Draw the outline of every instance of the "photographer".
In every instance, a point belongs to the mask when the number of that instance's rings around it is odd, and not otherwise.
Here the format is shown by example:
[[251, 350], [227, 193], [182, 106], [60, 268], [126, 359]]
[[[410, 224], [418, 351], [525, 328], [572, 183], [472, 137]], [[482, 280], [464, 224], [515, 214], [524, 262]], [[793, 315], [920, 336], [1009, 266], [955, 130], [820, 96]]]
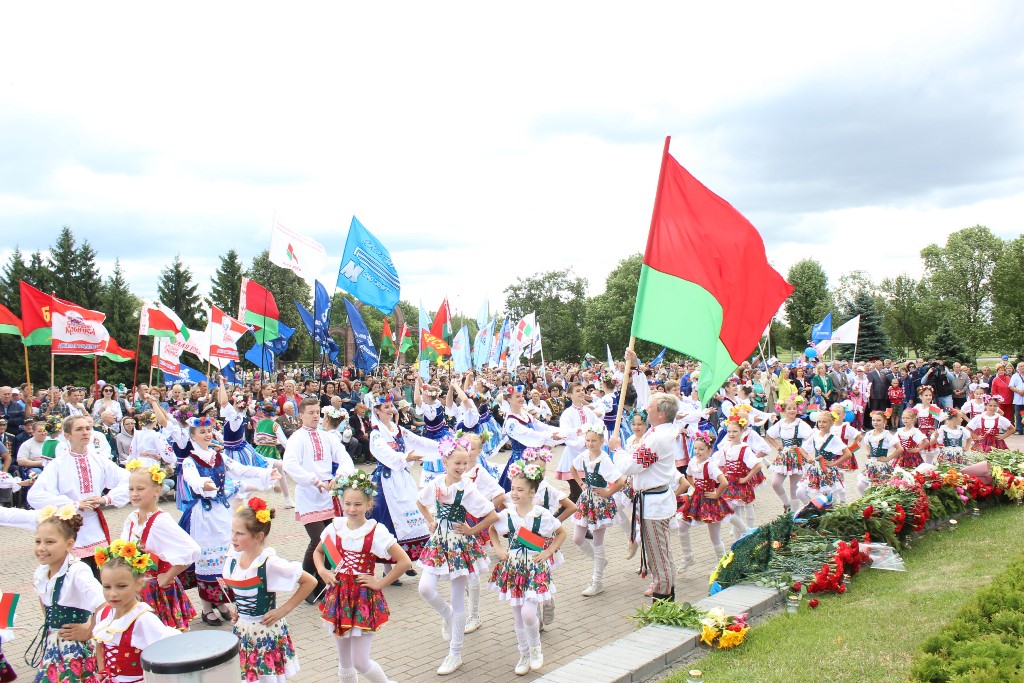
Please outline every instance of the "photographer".
[[933, 358], [921, 383], [929, 385], [932, 387], [935, 393], [935, 400], [936, 404], [945, 409], [951, 408], [953, 404], [953, 386], [952, 379], [949, 372], [945, 367], [943, 362]]

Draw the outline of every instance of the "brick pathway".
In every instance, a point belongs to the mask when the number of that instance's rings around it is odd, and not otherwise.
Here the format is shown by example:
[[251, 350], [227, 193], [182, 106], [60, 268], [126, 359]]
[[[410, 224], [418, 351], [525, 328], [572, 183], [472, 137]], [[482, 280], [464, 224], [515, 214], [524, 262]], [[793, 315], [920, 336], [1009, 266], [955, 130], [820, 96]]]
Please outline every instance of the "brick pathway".
[[[418, 597], [415, 578], [406, 578], [402, 586], [384, 589], [391, 611], [391, 620], [375, 637], [373, 653], [391, 679], [403, 682], [444, 680], [466, 682], [532, 680], [537, 674], [518, 677], [511, 672], [518, 658], [510, 608], [485, 588], [481, 596], [482, 628], [465, 637], [464, 664], [457, 673], [443, 678], [434, 673], [447, 652], [447, 645], [440, 637], [440, 618]], [[556, 572], [556, 620], [543, 634], [545, 673], [634, 630], [628, 616], [647, 600], [641, 595], [648, 583], [637, 576], [638, 558], [625, 560], [625, 537], [617, 527], [607, 535], [609, 564], [605, 574], [605, 593], [588, 599], [578, 594], [589, 581], [592, 565], [568, 538], [563, 548], [566, 561]], [[30, 580], [35, 567], [31, 533], [0, 527], [0, 547], [7, 548], [3, 555], [5, 568], [0, 588], [24, 595], [18, 614], [17, 640], [4, 646], [5, 653], [23, 679], [31, 677], [21, 656], [42, 620], [35, 604]], [[293, 680], [303, 683], [337, 682], [337, 656], [332, 641], [323, 628], [316, 608], [303, 603], [287, 618], [300, 655], [301, 671]], [[707, 595], [707, 578], [716, 561], [704, 528], [691, 531], [696, 564], [677, 579], [676, 600], [696, 602]], [[309, 540], [302, 528], [284, 514], [271, 535], [271, 544], [282, 557], [299, 561]], [[769, 486], [758, 489], [757, 521], [770, 520], [782, 512], [782, 505]], [[120, 530], [128, 508], [107, 512], [111, 530]], [[846, 473], [847, 493], [857, 495], [855, 473]], [[277, 508], [283, 502], [279, 494], [268, 493], [267, 500]], [[1024, 448], [1024, 437], [1011, 438], [1010, 448]], [[178, 516], [172, 504], [163, 504], [163, 509]], [[673, 551], [678, 562], [678, 544], [673, 538]], [[723, 528], [723, 540], [728, 543], [729, 528]], [[196, 620], [195, 630], [210, 628]], [[194, 590], [189, 593], [198, 607]]]

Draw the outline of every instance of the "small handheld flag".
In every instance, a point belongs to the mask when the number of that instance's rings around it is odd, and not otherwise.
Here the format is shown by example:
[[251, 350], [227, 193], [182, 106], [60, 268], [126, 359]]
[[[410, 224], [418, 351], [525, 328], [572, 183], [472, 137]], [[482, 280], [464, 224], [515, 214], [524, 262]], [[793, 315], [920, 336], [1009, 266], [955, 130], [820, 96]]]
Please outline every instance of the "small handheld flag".
[[255, 588], [261, 585], [262, 582], [258, 575], [247, 579], [240, 579], [238, 580], [225, 578], [223, 581], [224, 585], [232, 589], [238, 589], [242, 590]]
[[544, 537], [521, 525], [517, 531], [516, 538], [522, 545], [531, 550], [538, 552], [543, 551], [545, 542]]
[[14, 628], [15, 615], [20, 596], [19, 594], [9, 593], [4, 592], [0, 598], [0, 629], [9, 629]]
[[341, 562], [341, 553], [335, 542], [334, 537], [328, 536], [321, 544], [321, 549], [324, 553], [326, 562], [331, 569], [336, 571]]

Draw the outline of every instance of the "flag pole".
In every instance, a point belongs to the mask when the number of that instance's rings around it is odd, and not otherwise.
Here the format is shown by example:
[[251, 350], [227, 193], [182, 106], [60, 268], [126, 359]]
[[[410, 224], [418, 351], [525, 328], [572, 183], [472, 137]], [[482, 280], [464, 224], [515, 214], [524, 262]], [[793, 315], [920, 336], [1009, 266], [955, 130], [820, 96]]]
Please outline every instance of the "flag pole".
[[140, 354], [141, 338], [141, 325], [137, 337], [136, 353], [136, 357], [134, 366], [133, 381], [133, 394], [137, 389], [137, 382], [139, 359]]
[[23, 345], [24, 357], [25, 362], [26, 374], [26, 379], [27, 383], [31, 384], [31, 380], [29, 366], [29, 362], [27, 350], [27, 346]]
[[[616, 415], [615, 425], [613, 431], [608, 437], [611, 438], [619, 434], [625, 401], [625, 392], [626, 382], [630, 380], [631, 362], [631, 358], [630, 354], [626, 354], [625, 359], [625, 366]], [[628, 348], [628, 351], [634, 351], [635, 337], [631, 336]]]

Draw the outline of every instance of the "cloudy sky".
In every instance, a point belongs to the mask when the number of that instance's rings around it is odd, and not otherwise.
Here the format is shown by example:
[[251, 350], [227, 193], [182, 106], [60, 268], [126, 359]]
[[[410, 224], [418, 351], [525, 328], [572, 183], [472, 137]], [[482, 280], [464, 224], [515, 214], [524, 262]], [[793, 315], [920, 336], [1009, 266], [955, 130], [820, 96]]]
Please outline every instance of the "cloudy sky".
[[[47, 248], [65, 223], [99, 250], [106, 275], [116, 255], [138, 294], [153, 295], [159, 271], [178, 252], [206, 286], [220, 254], [234, 246], [247, 262], [268, 244], [273, 219], [317, 238], [337, 260], [353, 213], [391, 249], [408, 300], [434, 308], [447, 293], [454, 308], [473, 315], [486, 295], [498, 307], [505, 287], [521, 275], [571, 265], [598, 293], [615, 262], [645, 245], [664, 135], [673, 135], [671, 153], [691, 172], [744, 213], [762, 232], [770, 259], [781, 272], [806, 255], [820, 259], [832, 278], [858, 267], [880, 277], [920, 272], [919, 248], [979, 222], [1005, 238], [1022, 233], [1024, 192], [1024, 4], [1009, 2], [870, 3], [842, 9], [835, 3], [668, 3], [532, 3], [514, 5], [435, 3], [179, 3], [158, 8], [150, 4], [6, 3], [0, 18], [0, 260], [18, 243], [24, 251]], [[332, 286], [337, 265], [322, 276]]]

